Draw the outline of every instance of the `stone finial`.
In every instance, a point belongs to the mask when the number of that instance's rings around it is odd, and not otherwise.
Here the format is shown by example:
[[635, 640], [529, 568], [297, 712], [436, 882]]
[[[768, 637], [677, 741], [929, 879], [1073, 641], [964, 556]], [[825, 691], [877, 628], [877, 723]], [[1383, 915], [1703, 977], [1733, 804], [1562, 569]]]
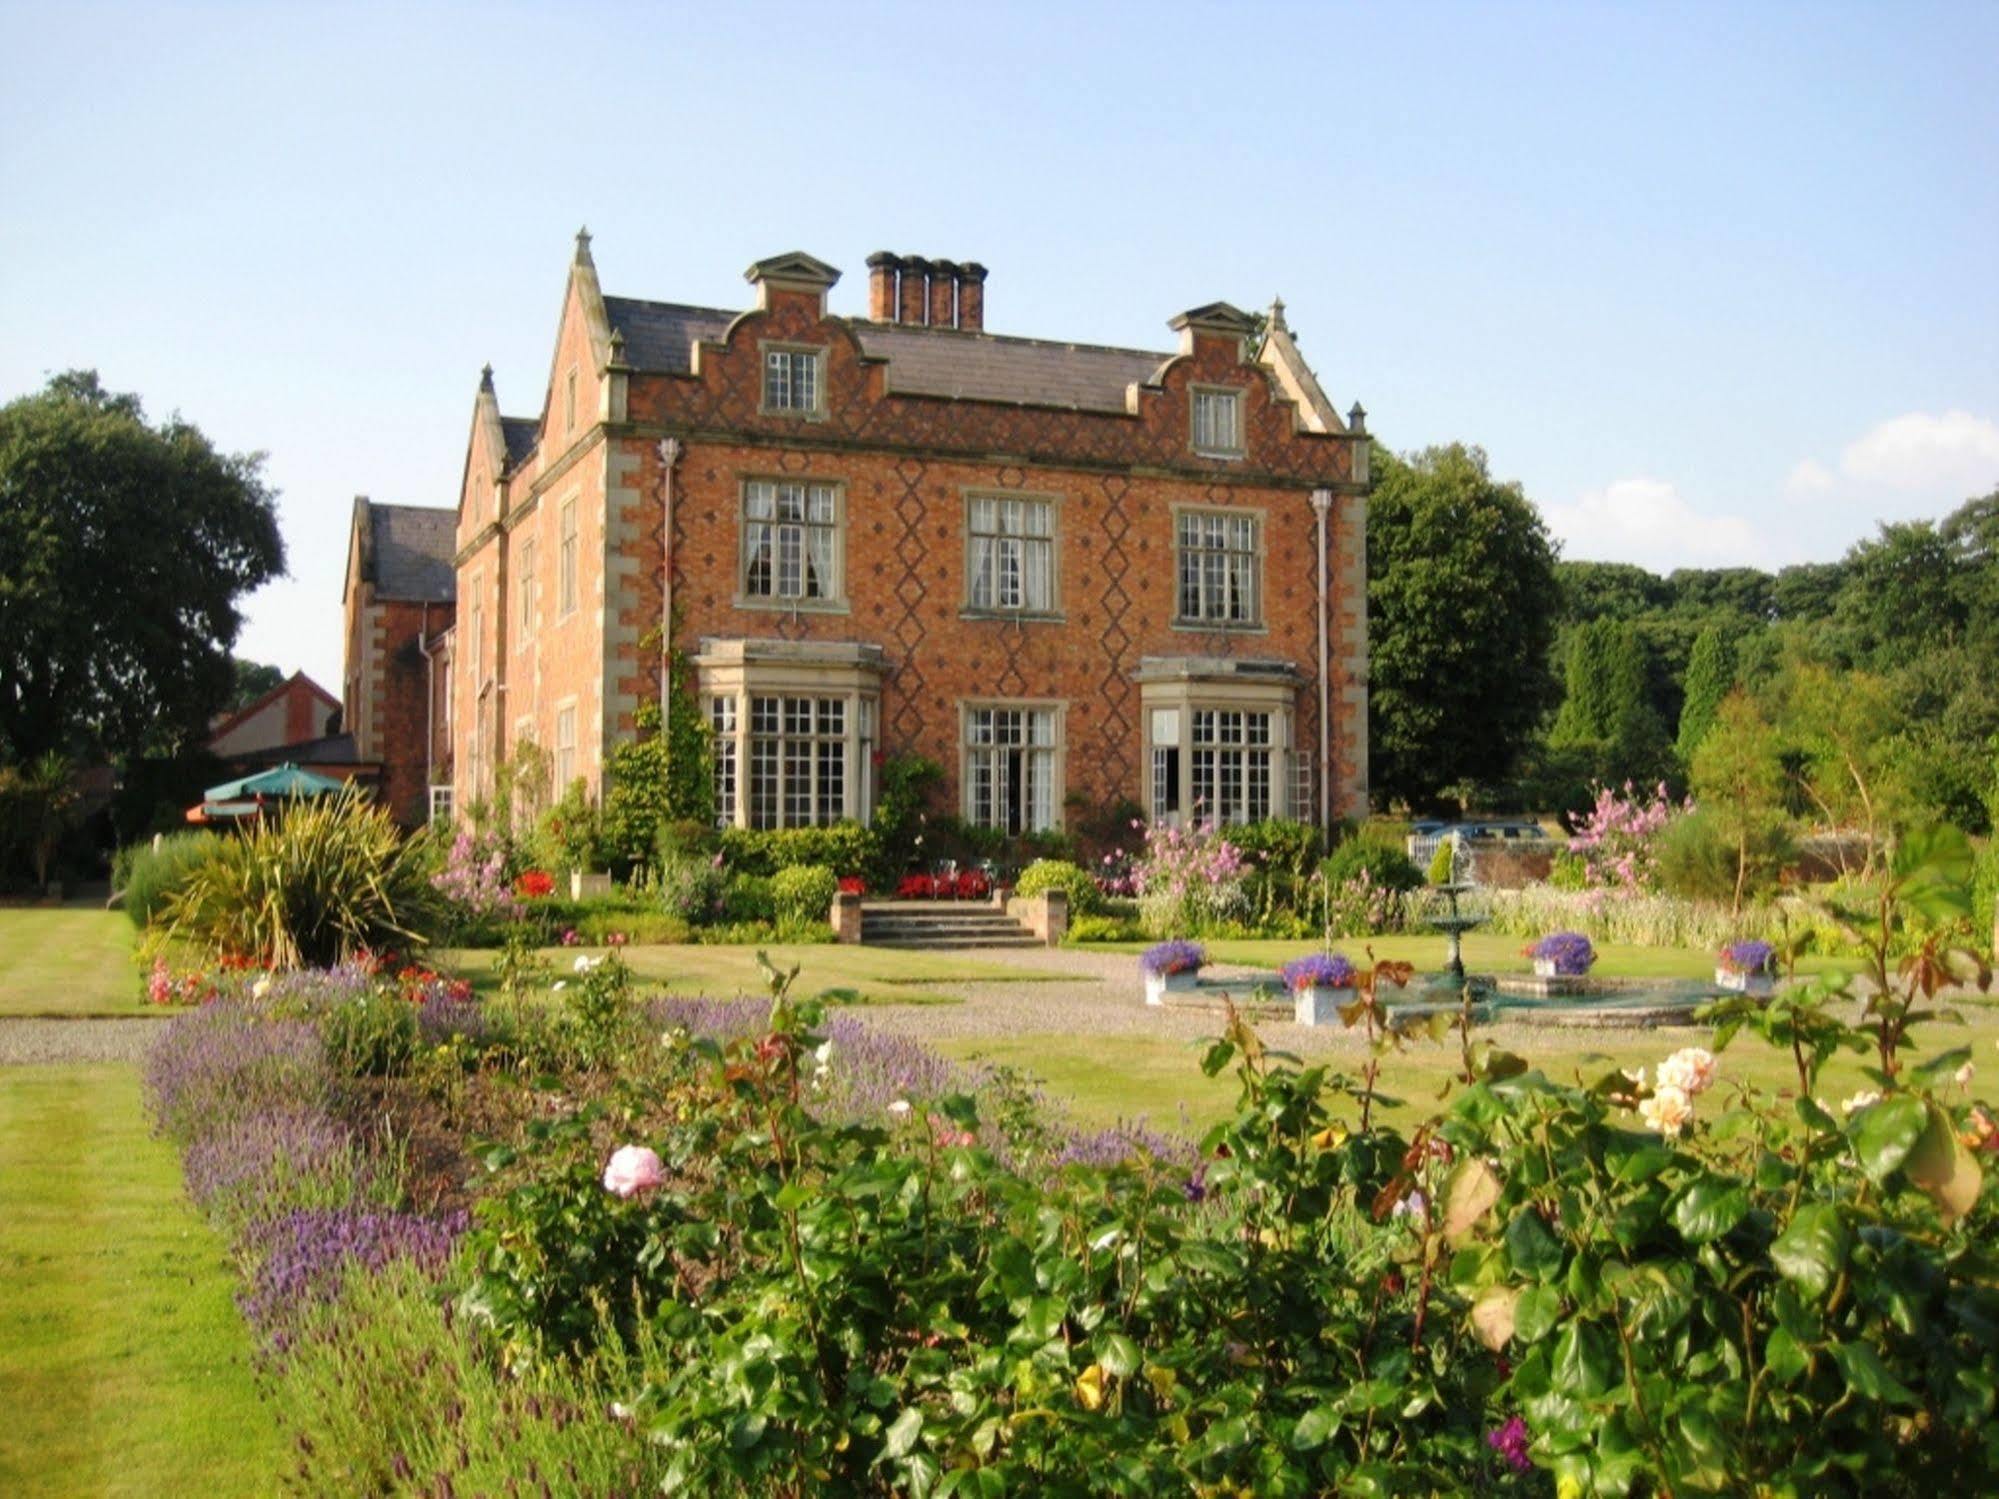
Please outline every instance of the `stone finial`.
[[1366, 433], [1365, 423], [1367, 414], [1360, 402], [1356, 401], [1351, 408], [1348, 414], [1348, 422], [1350, 430], [1357, 434]]
[[494, 393], [494, 373], [492, 365], [488, 362], [482, 367], [480, 383], [480, 390], [485, 393]]
[[1268, 314], [1268, 326], [1271, 331], [1290, 332], [1285, 317], [1285, 304], [1280, 296], [1274, 296]]
[[576, 237], [576, 245], [574, 263], [579, 266], [590, 266], [594, 269], [594, 262], [591, 252], [592, 237], [586, 226], [579, 228]]
[[613, 368], [624, 368], [626, 364], [626, 340], [621, 328], [613, 328], [609, 340], [609, 366]]

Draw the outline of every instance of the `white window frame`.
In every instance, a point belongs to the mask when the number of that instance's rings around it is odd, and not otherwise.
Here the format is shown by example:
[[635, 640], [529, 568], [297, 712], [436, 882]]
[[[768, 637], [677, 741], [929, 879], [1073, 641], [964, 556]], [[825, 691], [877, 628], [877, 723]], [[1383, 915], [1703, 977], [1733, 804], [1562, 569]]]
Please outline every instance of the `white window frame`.
[[[969, 824], [994, 828], [1009, 835], [1060, 830], [1063, 824], [1066, 757], [1066, 703], [1059, 700], [972, 700], [961, 703], [960, 722], [961, 811]], [[1020, 805], [1011, 795], [1016, 758], [1021, 789]]]
[[521, 541], [517, 558], [517, 565], [520, 575], [518, 579], [518, 605], [520, 617], [518, 637], [521, 644], [526, 645], [533, 641], [538, 625], [538, 546], [536, 538], [530, 536]]
[[[1259, 510], [1177, 506], [1172, 511], [1174, 626], [1207, 630], [1263, 630], [1264, 622], [1266, 516]], [[1187, 610], [1191, 552], [1195, 610]], [[1200, 528], [1190, 542], [1189, 527]], [[1247, 593], [1246, 607], [1236, 603]]]
[[[844, 816], [865, 825], [871, 820], [876, 792], [876, 753], [880, 694], [879, 665], [851, 647], [823, 647], [763, 641], [706, 641], [696, 663], [702, 712], [715, 736], [717, 823], [722, 826], [755, 826], [772, 819], [785, 826], [790, 808], [781, 782], [773, 805], [754, 806], [755, 742], [752, 703], [759, 698], [839, 700], [843, 703], [842, 770]], [[785, 775], [782, 751], [777, 756], [778, 775]], [[733, 783], [721, 767], [733, 765]], [[717, 700], [725, 700], [733, 706], [723, 711]]]
[[579, 606], [580, 525], [577, 512], [578, 496], [573, 494], [561, 501], [558, 507], [558, 618], [566, 619], [575, 613]]
[[[1297, 707], [1295, 684], [1176, 679], [1141, 683], [1142, 800], [1153, 823], [1183, 825], [1221, 821], [1230, 825], [1256, 820], [1308, 815], [1309, 785], [1300, 778], [1294, 746]], [[1262, 742], [1248, 743], [1247, 723], [1238, 743], [1211, 731], [1228, 725], [1207, 716], [1256, 715], [1266, 724]], [[1258, 797], [1250, 799], [1250, 785], [1258, 784]], [[1253, 775], [1251, 758], [1263, 761]]]
[[434, 783], [428, 787], [428, 822], [452, 822], [454, 788], [449, 783]]
[[[989, 615], [1053, 619], [1061, 616], [1061, 497], [1048, 494], [976, 490], [965, 493], [965, 613], [976, 616]], [[1037, 576], [1042, 583], [1040, 600], [1033, 598]], [[1046, 529], [1033, 530], [1037, 515]]]
[[578, 713], [576, 699], [568, 698], [557, 703], [554, 718], [554, 746], [552, 756], [550, 798], [556, 800], [563, 796], [578, 774], [576, 768]]
[[[736, 603], [737, 608], [845, 611], [846, 491], [841, 481], [807, 476], [783, 477], [754, 476], [742, 481], [738, 502], [739, 544]], [[804, 592], [814, 566], [814, 542], [823, 539], [823, 554], [815, 560], [823, 573], [820, 593]], [[764, 532], [768, 534], [764, 592], [753, 588], [753, 565], [765, 550]], [[788, 549], [795, 572], [797, 592], [784, 593]], [[824, 501], [826, 519], [814, 518], [819, 502]], [[796, 501], [796, 515], [786, 518], [786, 506]]]
[[[1189, 417], [1190, 445], [1197, 455], [1215, 458], [1231, 459], [1244, 457], [1244, 393], [1240, 388], [1197, 384], [1189, 387]], [[1226, 411], [1227, 432], [1217, 432], [1213, 414], [1219, 409]]]
[[853, 701], [844, 694], [753, 690], [748, 696], [746, 781], [740, 794], [747, 806], [749, 826], [760, 829], [823, 826], [853, 818], [856, 724]]
[[809, 345], [766, 341], [760, 343], [760, 410], [761, 414], [812, 420], [822, 419], [826, 412], [826, 362], [824, 349]]

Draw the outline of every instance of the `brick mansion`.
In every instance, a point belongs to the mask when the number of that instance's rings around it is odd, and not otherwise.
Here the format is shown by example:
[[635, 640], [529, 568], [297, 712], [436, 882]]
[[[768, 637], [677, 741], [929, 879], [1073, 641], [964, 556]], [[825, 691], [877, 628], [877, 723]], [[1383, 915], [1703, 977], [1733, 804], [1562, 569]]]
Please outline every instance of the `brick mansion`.
[[[1259, 319], [1217, 301], [1170, 318], [1178, 348], [1149, 352], [988, 333], [984, 267], [877, 253], [869, 258], [866, 316], [829, 308], [839, 271], [801, 252], [750, 266], [751, 306], [736, 311], [604, 295], [586, 235], [578, 235], [538, 416], [503, 416], [490, 369], [478, 387], [456, 516], [427, 529], [392, 515], [383, 542], [423, 539], [454, 581], [455, 621], [418, 610], [427, 637], [416, 652], [355, 627], [362, 563], [380, 555], [400, 577], [420, 571], [383, 544], [350, 562], [348, 721], [415, 740], [375, 751], [403, 768], [389, 799], [406, 817], [484, 796], [515, 747], [528, 739], [549, 753], [557, 789], [579, 777], [601, 798], [609, 749], [639, 732], [641, 706], [661, 700], [668, 644], [694, 663], [696, 707], [713, 730], [718, 817], [757, 828], [869, 819], [884, 755], [916, 752], [944, 767], [953, 807], [969, 821], [1014, 832], [1063, 826], [1068, 808], [1134, 800], [1155, 820], [1331, 819], [1365, 812], [1367, 794], [1366, 435], [1359, 406], [1342, 418], [1301, 356], [1278, 303]], [[405, 683], [395, 712], [372, 705], [354, 641], [372, 663], [400, 662]]]

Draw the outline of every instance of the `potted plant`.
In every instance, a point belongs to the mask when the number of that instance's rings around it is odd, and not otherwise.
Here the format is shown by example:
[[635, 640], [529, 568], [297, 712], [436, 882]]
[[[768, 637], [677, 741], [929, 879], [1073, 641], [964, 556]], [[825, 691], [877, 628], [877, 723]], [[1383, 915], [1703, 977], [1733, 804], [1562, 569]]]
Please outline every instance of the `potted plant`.
[[1524, 951], [1533, 961], [1535, 975], [1542, 977], [1581, 977], [1588, 974], [1597, 956], [1590, 940], [1585, 934], [1563, 931], [1546, 935]]
[[1715, 981], [1721, 988], [1756, 996], [1767, 996], [1774, 992], [1774, 949], [1769, 942], [1758, 940], [1743, 940], [1726, 945], [1718, 954]]
[[1335, 1024], [1340, 1008], [1353, 1002], [1354, 970], [1347, 957], [1336, 952], [1309, 954], [1283, 966], [1281, 973], [1284, 983], [1294, 996], [1294, 1017], [1297, 1024], [1317, 1026]]
[[1198, 988], [1199, 972], [1209, 961], [1202, 944], [1184, 939], [1174, 939], [1155, 944], [1141, 955], [1141, 968], [1144, 976], [1146, 1003], [1154, 1006], [1164, 1004], [1164, 995], [1170, 992], [1190, 992]]

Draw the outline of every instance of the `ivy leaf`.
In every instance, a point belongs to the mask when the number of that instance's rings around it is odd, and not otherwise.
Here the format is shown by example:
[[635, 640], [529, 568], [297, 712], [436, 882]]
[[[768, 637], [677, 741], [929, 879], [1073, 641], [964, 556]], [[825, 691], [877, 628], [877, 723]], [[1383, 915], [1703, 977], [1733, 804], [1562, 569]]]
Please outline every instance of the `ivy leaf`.
[[1327, 1404], [1313, 1408], [1300, 1418], [1293, 1429], [1290, 1443], [1294, 1450], [1309, 1451], [1323, 1445], [1340, 1425], [1341, 1417], [1334, 1406]]
[[1872, 1347], [1864, 1343], [1834, 1343], [1829, 1350], [1847, 1383], [1865, 1397], [1897, 1404], [1916, 1404], [1916, 1396], [1890, 1372]]
[[1132, 1339], [1122, 1334], [1111, 1334], [1100, 1340], [1098, 1347], [1098, 1360], [1106, 1371], [1119, 1378], [1129, 1377], [1138, 1367], [1140, 1362], [1140, 1350]]
[[909, 1455], [925, 1422], [922, 1413], [917, 1407], [909, 1407], [904, 1410], [886, 1432], [881, 1458], [887, 1460], [899, 1459]]
[[1550, 1375], [1553, 1390], [1577, 1399], [1594, 1399], [1607, 1391], [1615, 1381], [1615, 1363], [1606, 1338], [1600, 1331], [1580, 1321], [1571, 1321], [1556, 1341], [1551, 1358]]
[[1781, 1235], [1770, 1245], [1770, 1257], [1777, 1270], [1813, 1300], [1822, 1297], [1846, 1262], [1849, 1244], [1848, 1231], [1835, 1204], [1820, 1202], [1802, 1206]]
[[1708, 1174], [1697, 1179], [1687, 1187], [1674, 1204], [1672, 1217], [1682, 1236], [1690, 1243], [1702, 1244], [1725, 1235], [1737, 1225], [1748, 1211], [1750, 1203], [1746, 1189], [1739, 1183]]
[[1808, 1361], [1804, 1351], [1795, 1338], [1781, 1326], [1772, 1327], [1766, 1342], [1764, 1362], [1769, 1374], [1780, 1383], [1790, 1384], [1806, 1370]]
[[1863, 1171], [1876, 1183], [1884, 1182], [1905, 1160], [1928, 1125], [1927, 1110], [1922, 1100], [1908, 1095], [1897, 1095], [1874, 1103], [1860, 1110], [1850, 1127], [1854, 1153]]

